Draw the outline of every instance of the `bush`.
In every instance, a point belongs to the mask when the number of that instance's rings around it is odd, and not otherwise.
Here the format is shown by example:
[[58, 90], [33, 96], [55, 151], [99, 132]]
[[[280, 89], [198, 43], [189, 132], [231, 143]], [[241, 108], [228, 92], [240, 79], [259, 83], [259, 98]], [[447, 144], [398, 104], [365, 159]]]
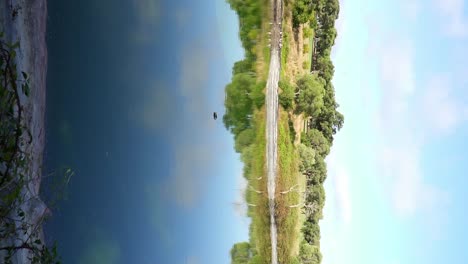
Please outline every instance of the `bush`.
[[279, 85], [282, 91], [279, 95], [279, 102], [284, 109], [288, 110], [292, 108], [294, 97], [294, 88], [288, 81], [284, 80], [280, 80]]
[[303, 30], [303, 35], [304, 39], [310, 38], [312, 35], [312, 29], [309, 27], [305, 27]]
[[310, 51], [310, 47], [308, 43], [306, 44], [304, 44], [303, 47], [303, 53], [305, 54], [309, 52]]

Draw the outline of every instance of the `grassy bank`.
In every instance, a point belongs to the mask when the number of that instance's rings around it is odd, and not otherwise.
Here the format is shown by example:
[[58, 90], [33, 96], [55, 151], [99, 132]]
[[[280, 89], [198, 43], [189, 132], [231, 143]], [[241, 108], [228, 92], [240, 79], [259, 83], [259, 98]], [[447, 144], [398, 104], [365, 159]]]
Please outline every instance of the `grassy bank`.
[[246, 192], [246, 199], [249, 205], [249, 215], [252, 219], [251, 226], [251, 230], [250, 243], [255, 254], [260, 261], [259, 263], [269, 263], [271, 259], [270, 222], [268, 197], [267, 188], [266, 165], [265, 155], [266, 144], [265, 131], [266, 127], [265, 112], [265, 108], [263, 108], [255, 114], [254, 121], [255, 139], [251, 147], [251, 155], [250, 159], [245, 161], [247, 166], [251, 166], [251, 170], [247, 172], [248, 188]]
[[299, 252], [299, 242], [301, 223], [301, 218], [300, 214], [302, 201], [301, 194], [305, 187], [304, 177], [298, 172], [298, 159], [291, 135], [295, 131], [291, 131], [289, 123], [288, 113], [281, 108], [280, 113], [278, 132], [278, 148], [279, 174], [277, 178], [277, 195], [276, 202], [278, 234], [278, 255], [280, 263], [292, 263]]
[[236, 11], [239, 17], [240, 29], [240, 38], [245, 51], [245, 58], [234, 64], [232, 82], [226, 86], [226, 98], [225, 102], [226, 112], [223, 119], [226, 128], [232, 132], [235, 140], [235, 150], [239, 153], [244, 164], [243, 175], [248, 183], [245, 196], [248, 214], [252, 221], [249, 230], [250, 237], [248, 242], [241, 242], [234, 245], [231, 251], [232, 264], [249, 263], [266, 264], [271, 262], [270, 220], [265, 159], [266, 141], [265, 128], [265, 88], [270, 58], [268, 43], [268, 32], [270, 27], [269, 23], [271, 14], [268, 0], [227, 0], [232, 9]]

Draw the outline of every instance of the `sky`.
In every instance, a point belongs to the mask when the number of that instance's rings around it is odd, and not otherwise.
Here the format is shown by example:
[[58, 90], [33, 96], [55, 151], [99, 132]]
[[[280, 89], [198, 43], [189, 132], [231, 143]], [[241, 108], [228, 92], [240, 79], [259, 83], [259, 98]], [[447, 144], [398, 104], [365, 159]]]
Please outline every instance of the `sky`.
[[238, 155], [234, 152], [232, 135], [225, 129], [220, 119], [212, 120], [213, 111], [223, 116], [224, 86], [230, 81], [232, 64], [244, 56], [238, 37], [238, 20], [225, 2], [216, 0], [194, 1], [137, 0], [73, 1], [48, 0], [48, 57], [45, 172], [56, 176], [45, 179], [45, 184], [52, 184], [54, 179], [60, 179], [60, 169], [67, 165], [75, 172], [66, 189], [66, 194], [55, 204], [47, 191], [44, 195], [54, 214], [46, 226], [47, 241], [57, 240], [63, 263], [80, 264], [132, 263], [151, 264], [159, 263], [210, 264], [229, 263], [229, 251], [234, 243], [248, 240], [248, 219], [232, 204], [241, 201], [242, 167]]
[[324, 264], [357, 263], [401, 264], [408, 263], [465, 263], [468, 258], [464, 239], [468, 234], [465, 224], [468, 220], [468, 211], [465, 200], [465, 187], [468, 183], [465, 173], [468, 168], [467, 142], [464, 136], [467, 132], [468, 107], [466, 103], [468, 98], [465, 87], [468, 83], [467, 51], [468, 37], [468, 21], [467, 4], [461, 0], [416, 0], [402, 1], [342, 0], [337, 28], [338, 34], [332, 56], [335, 67], [334, 84], [336, 91], [336, 98], [345, 117], [344, 127], [337, 135], [330, 155], [327, 159], [329, 175], [325, 185], [327, 200], [321, 225], [321, 246]]

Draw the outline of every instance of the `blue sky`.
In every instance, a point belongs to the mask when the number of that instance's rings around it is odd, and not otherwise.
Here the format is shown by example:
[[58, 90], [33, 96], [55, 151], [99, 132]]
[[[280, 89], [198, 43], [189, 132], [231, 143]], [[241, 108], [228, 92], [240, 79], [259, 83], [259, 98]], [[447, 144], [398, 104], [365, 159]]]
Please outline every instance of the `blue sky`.
[[49, 54], [47, 122], [46, 173], [66, 164], [76, 172], [68, 187], [68, 199], [61, 200], [46, 228], [48, 240], [57, 240], [64, 263], [90, 264], [123, 263], [184, 263], [229, 263], [229, 249], [234, 243], [248, 240], [248, 221], [232, 203], [241, 201], [241, 180], [242, 166], [233, 148], [233, 137], [224, 127], [221, 119], [212, 120], [212, 111], [223, 115], [224, 86], [230, 81], [232, 64], [243, 57], [237, 31], [237, 18], [225, 3], [216, 0], [196, 1], [122, 0], [103, 1], [85, 0], [71, 3], [51, 0], [49, 4], [48, 44]]
[[338, 26], [338, 38], [333, 53], [335, 68], [334, 82], [337, 99], [345, 116], [345, 125], [336, 138], [331, 154], [328, 158], [329, 176], [326, 182], [327, 200], [322, 226], [322, 250], [325, 264], [335, 263], [466, 263], [468, 255], [463, 249], [468, 213], [464, 199], [464, 187], [468, 183], [464, 174], [467, 169], [466, 141], [467, 95], [464, 88], [467, 83], [466, 49], [468, 33], [467, 4], [461, 0], [407, 1], [344, 1], [341, 4]]

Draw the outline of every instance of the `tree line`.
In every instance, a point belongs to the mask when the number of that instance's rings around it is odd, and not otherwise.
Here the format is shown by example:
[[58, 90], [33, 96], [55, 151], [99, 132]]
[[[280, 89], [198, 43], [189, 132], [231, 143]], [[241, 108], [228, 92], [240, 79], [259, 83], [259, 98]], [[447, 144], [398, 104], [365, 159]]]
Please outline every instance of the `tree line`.
[[339, 2], [335, 0], [295, 0], [293, 8], [293, 26], [297, 28], [300, 25], [308, 22], [315, 30], [314, 48], [311, 73], [299, 77], [295, 83], [291, 84], [289, 80], [284, 79], [279, 83], [282, 90], [280, 97], [280, 103], [286, 109], [290, 109], [296, 114], [303, 114], [307, 121], [307, 130], [301, 134], [301, 141], [297, 149], [300, 160], [299, 169], [302, 174], [306, 176], [306, 189], [303, 209], [306, 219], [302, 228], [303, 240], [300, 245], [300, 249], [298, 263], [309, 263], [318, 264], [323, 259], [320, 250], [320, 229], [319, 222], [323, 216], [322, 212], [325, 201], [325, 193], [323, 184], [327, 176], [327, 170], [325, 159], [328, 154], [333, 143], [334, 135], [343, 127], [344, 117], [338, 110], [339, 105], [336, 101], [334, 88], [331, 81], [334, 73], [334, 67], [330, 57], [332, 48], [337, 34], [334, 25], [339, 13]]
[[[311, 72], [292, 80], [283, 77], [280, 81], [279, 86], [281, 90], [279, 101], [282, 107], [293, 112], [298, 115], [302, 113], [308, 121], [306, 132], [302, 133], [300, 143], [297, 147], [297, 153], [300, 161], [298, 170], [306, 177], [307, 183], [302, 210], [306, 217], [302, 230], [303, 237], [300, 244], [299, 257], [292, 262], [319, 264], [323, 258], [320, 252], [320, 232], [319, 221], [323, 218], [322, 211], [325, 201], [325, 193], [323, 184], [327, 176], [327, 170], [325, 159], [328, 154], [333, 143], [334, 135], [343, 127], [344, 117], [338, 110], [339, 106], [335, 99], [335, 91], [331, 81], [334, 73], [334, 67], [330, 57], [336, 36], [335, 21], [338, 17], [339, 11], [339, 5], [338, 0], [296, 0], [293, 5], [293, 26], [297, 28], [300, 25], [308, 22], [315, 31], [314, 39], [315, 56], [313, 60]], [[240, 38], [245, 51], [245, 58], [235, 63], [232, 72], [232, 79], [225, 89], [226, 93], [225, 106], [226, 110], [223, 120], [224, 125], [234, 136], [236, 152], [240, 153], [241, 159], [244, 163], [244, 176], [248, 181], [252, 170], [250, 162], [253, 158], [252, 147], [257, 136], [254, 127], [253, 117], [255, 112], [263, 107], [265, 98], [263, 91], [265, 87], [265, 81], [258, 80], [254, 67], [256, 60], [255, 45], [257, 45], [262, 21], [261, 0], [226, 0], [239, 16]], [[235, 244], [231, 250], [231, 264], [243, 264], [266, 263], [264, 259], [257, 253], [251, 224], [250, 231], [250, 242], [243, 242]]]
[[[234, 148], [236, 152], [240, 154], [240, 158], [244, 164], [243, 169], [243, 175], [250, 184], [253, 167], [254, 153], [256, 143], [257, 133], [255, 126], [254, 114], [263, 107], [265, 100], [264, 89], [266, 85], [266, 81], [258, 79], [255, 67], [257, 61], [256, 50], [256, 46], [259, 42], [262, 20], [262, 12], [265, 7], [264, 1], [256, 0], [226, 0], [237, 14], [239, 19], [239, 36], [245, 52], [245, 58], [234, 63], [232, 70], [232, 75], [231, 82], [226, 85], [225, 90], [225, 113], [223, 117], [224, 126], [233, 134], [235, 143]], [[267, 264], [266, 257], [257, 251], [255, 228], [252, 222], [249, 228], [249, 242], [241, 242], [234, 245], [231, 250], [231, 263], [236, 264], [248, 263], [253, 264]], [[248, 207], [248, 217], [254, 217], [254, 213], [252, 207]], [[248, 203], [249, 198], [247, 193], [245, 198]]]

